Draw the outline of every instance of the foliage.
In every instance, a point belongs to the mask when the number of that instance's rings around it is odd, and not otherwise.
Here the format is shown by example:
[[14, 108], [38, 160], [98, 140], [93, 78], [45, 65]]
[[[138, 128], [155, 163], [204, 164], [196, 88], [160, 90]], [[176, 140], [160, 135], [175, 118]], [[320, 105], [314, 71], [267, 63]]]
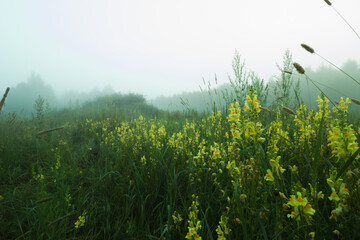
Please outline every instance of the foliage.
[[6, 105], [7, 106], [3, 109], [7, 112], [16, 112], [17, 114], [21, 114], [26, 116], [30, 116], [34, 109], [33, 103], [34, 103], [36, 99], [40, 96], [45, 100], [45, 99], [51, 104], [55, 104], [56, 98], [54, 91], [51, 86], [45, 84], [40, 75], [32, 74], [29, 78], [27, 82], [21, 83], [11, 89], [11, 94], [9, 94]]

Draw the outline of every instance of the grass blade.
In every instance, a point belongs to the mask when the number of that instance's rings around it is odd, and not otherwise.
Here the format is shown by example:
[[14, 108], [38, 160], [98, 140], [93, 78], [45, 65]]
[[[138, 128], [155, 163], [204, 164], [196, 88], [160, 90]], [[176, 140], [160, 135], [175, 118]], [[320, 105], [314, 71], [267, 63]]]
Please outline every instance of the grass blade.
[[356, 158], [360, 153], [360, 148], [358, 148], [358, 150], [346, 161], [340, 169], [340, 171], [339, 171], [336, 179], [340, 178], [344, 173], [346, 170]]

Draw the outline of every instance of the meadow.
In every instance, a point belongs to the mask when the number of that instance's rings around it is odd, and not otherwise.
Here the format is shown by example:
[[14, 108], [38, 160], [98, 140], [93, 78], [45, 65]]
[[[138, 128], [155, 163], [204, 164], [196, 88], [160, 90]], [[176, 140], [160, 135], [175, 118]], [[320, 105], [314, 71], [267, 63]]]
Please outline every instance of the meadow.
[[[0, 239], [220, 239], [360, 239], [360, 148], [359, 99], [328, 96], [318, 81], [307, 76], [301, 65], [292, 61], [291, 56], [287, 51], [281, 71], [281, 75], [272, 87], [253, 74], [246, 74], [237, 54], [233, 63], [235, 77], [229, 81], [233, 91], [218, 91], [209, 89], [210, 103], [207, 111], [199, 112], [184, 105], [184, 111], [165, 111], [148, 104], [143, 96], [135, 94], [112, 94], [72, 107], [54, 110], [41, 95], [35, 100], [33, 116], [23, 117], [13, 112], [5, 112], [7, 95], [11, 95], [12, 91], [7, 90], [0, 104]], [[305, 100], [314, 102], [314, 108], [305, 104], [299, 85], [292, 76], [304, 76], [318, 96]], [[302, 46], [307, 52], [314, 53], [314, 49], [303, 43]], [[355, 78], [338, 68], [342, 72], [359, 85]]]
[[1, 239], [233, 239], [358, 239], [360, 235], [360, 225], [359, 124], [348, 122], [348, 106], [359, 104], [356, 99], [351, 100], [342, 98], [331, 108], [329, 99], [322, 94], [316, 99], [317, 109], [310, 109], [300, 102], [297, 108], [293, 109], [281, 104], [271, 110], [262, 105], [255, 87], [248, 82], [243, 101], [231, 100], [226, 108], [218, 110], [215, 103], [212, 110], [207, 113], [198, 113], [194, 111], [174, 112], [161, 111], [145, 103], [139, 95], [114, 95], [100, 98], [75, 109], [49, 110], [40, 96], [35, 103], [35, 113], [31, 119], [22, 119], [13, 114], [2, 114], [0, 125], [0, 196], [0, 231]]

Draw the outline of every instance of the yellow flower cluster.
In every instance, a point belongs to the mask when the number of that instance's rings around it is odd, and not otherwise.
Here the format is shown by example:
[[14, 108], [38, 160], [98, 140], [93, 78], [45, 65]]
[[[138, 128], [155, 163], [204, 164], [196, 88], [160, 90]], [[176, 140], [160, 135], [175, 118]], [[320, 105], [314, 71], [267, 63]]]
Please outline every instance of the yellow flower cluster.
[[155, 154], [164, 147], [168, 140], [165, 126], [166, 122], [157, 121], [156, 119], [150, 120], [146, 120], [141, 114], [138, 119], [135, 119], [130, 122], [123, 122], [118, 126], [117, 122], [109, 118], [102, 121], [94, 122], [90, 120], [85, 120], [91, 132], [93, 132], [95, 136], [101, 137], [102, 142], [100, 143], [109, 150], [116, 152], [128, 151], [129, 150], [140, 159], [144, 155], [142, 154], [145, 150], [149, 150], [151, 154]]
[[219, 222], [219, 224], [216, 230], [218, 237], [217, 239], [220, 240], [226, 240], [226, 236], [230, 234], [231, 229], [229, 229], [227, 225], [228, 223], [228, 216], [227, 218], [224, 214], [223, 216], [222, 214], [221, 219]]
[[202, 127], [205, 131], [206, 132], [202, 135], [205, 135], [207, 139], [211, 138], [212, 139], [215, 141], [219, 141], [219, 139], [223, 137], [222, 134], [224, 131], [223, 116], [220, 111], [215, 112], [212, 112], [207, 118], [202, 120], [202, 124], [201, 129]]
[[351, 103], [351, 100], [348, 98], [347, 97], [345, 101], [343, 98], [344, 97], [341, 97], [339, 102], [338, 109], [341, 111], [347, 112], [348, 110], [348, 104]]
[[193, 200], [192, 203], [191, 207], [189, 207], [189, 210], [188, 231], [185, 238], [191, 240], [200, 240], [202, 239], [198, 232], [201, 228], [201, 224], [199, 219], [198, 218], [198, 211], [199, 213], [198, 207], [199, 203], [198, 201], [198, 197], [194, 195], [192, 195]]
[[161, 150], [164, 146], [165, 141], [167, 133], [164, 125], [157, 125], [154, 121], [151, 125], [149, 132], [149, 136], [152, 143], [152, 147], [153, 147], [158, 150]]
[[84, 226], [85, 224], [86, 215], [86, 211], [84, 211], [82, 215], [78, 217], [78, 219], [75, 223], [75, 228], [77, 229]]
[[280, 164], [280, 159], [281, 157], [277, 155], [279, 150], [278, 146], [277, 146], [282, 137], [283, 138], [288, 139], [288, 134], [287, 132], [282, 130], [282, 122], [280, 119], [280, 111], [278, 111], [276, 120], [270, 123], [270, 126], [268, 132], [267, 130], [267, 134], [269, 137], [269, 141], [267, 147], [267, 155], [270, 163], [271, 169], [267, 169], [267, 172], [264, 178], [265, 180], [269, 181], [274, 182], [274, 173], [280, 180], [282, 174], [285, 170]]
[[315, 212], [315, 211], [312, 207], [312, 205], [308, 202], [307, 198], [302, 196], [303, 195], [299, 192], [298, 191], [296, 196], [292, 194], [287, 204], [292, 207], [293, 207], [293, 211], [291, 211], [291, 213], [287, 215], [289, 219], [290, 218], [297, 220], [295, 221], [300, 221], [301, 219], [305, 219], [308, 224], [312, 218], [311, 216], [313, 216]]
[[198, 149], [198, 153], [194, 158], [194, 165], [200, 167], [200, 170], [201, 168], [206, 166], [205, 159], [206, 155], [207, 157], [209, 153], [206, 150], [206, 141], [204, 140], [199, 144]]
[[68, 207], [72, 206], [71, 205], [71, 197], [70, 193], [66, 193], [65, 196], [65, 200], [67, 204]]
[[174, 214], [172, 216], [173, 221], [175, 225], [176, 225], [182, 222], [183, 220], [181, 216], [178, 212], [174, 211]]
[[343, 212], [344, 209], [347, 208], [346, 202], [349, 195], [349, 189], [344, 186], [346, 186], [342, 178], [340, 178], [336, 180], [336, 170], [334, 170], [330, 172], [330, 176], [331, 177], [327, 178], [327, 182], [330, 187], [332, 191], [332, 192], [328, 198], [328, 199], [332, 201], [336, 208], [332, 210], [330, 219], [332, 219], [337, 220], [339, 216], [341, 216]]
[[330, 114], [329, 105], [329, 99], [324, 96], [320, 96], [322, 97], [318, 97], [316, 100], [318, 103], [318, 112], [316, 112], [314, 117], [314, 121], [320, 121], [323, 117], [325, 122], [326, 120], [327, 122], [327, 118], [328, 120]]
[[[333, 124], [331, 130], [329, 131], [328, 138], [329, 142], [328, 145], [331, 149], [332, 150], [332, 154], [336, 156], [338, 160], [342, 159], [343, 160], [347, 160], [352, 154], [356, 152], [359, 147], [356, 141], [357, 140], [356, 138], [354, 129], [353, 129], [351, 124], [344, 126], [346, 127], [340, 128], [336, 123], [334, 124]], [[360, 155], [355, 158], [357, 159], [360, 158]]]
[[315, 129], [313, 125], [313, 116], [317, 114], [312, 111], [308, 112], [307, 108], [303, 103], [298, 109], [294, 118], [295, 126], [294, 137], [295, 143], [299, 152], [303, 152], [305, 150], [305, 146], [312, 146], [311, 142], [315, 139], [316, 134]]
[[[317, 200], [332, 202], [334, 208], [331, 214], [336, 221], [350, 202], [346, 201], [350, 193], [346, 186], [353, 189], [348, 179], [341, 183], [330, 176], [328, 182], [332, 193], [324, 198], [320, 179], [327, 169], [320, 169], [325, 160], [330, 159], [332, 165], [338, 168], [359, 148], [356, 137], [356, 131], [360, 132], [345, 120], [349, 100], [342, 100], [332, 115], [329, 109], [329, 100], [323, 96], [318, 98], [318, 111], [308, 110], [305, 105], [300, 105], [295, 114], [284, 117], [279, 110], [275, 111], [277, 118], [264, 128], [260, 120], [260, 105], [255, 90], [250, 90], [243, 107], [237, 101], [230, 105], [228, 116], [224, 116], [221, 112], [214, 112], [199, 122], [187, 120], [183, 124], [179, 123], [168, 125], [166, 121], [149, 120], [141, 116], [133, 121], [120, 123], [109, 119], [97, 122], [88, 121], [89, 128], [97, 138], [101, 147], [118, 154], [125, 159], [130, 155], [141, 166], [155, 163], [158, 156], [166, 151], [166, 159], [174, 160], [177, 165], [183, 164], [190, 184], [196, 191], [200, 188], [210, 188], [219, 200], [229, 204], [226, 208], [234, 211], [230, 217], [238, 217], [242, 207], [250, 214], [256, 214], [257, 204], [266, 198], [262, 211], [261, 219], [267, 222], [268, 202], [277, 199], [285, 200], [283, 208], [276, 209], [276, 221], [283, 222], [284, 217], [296, 220], [291, 224], [310, 223], [319, 205]], [[186, 239], [200, 239], [201, 222], [198, 218], [198, 198], [194, 196], [189, 212]], [[230, 231], [227, 216], [223, 215], [216, 230], [219, 239], [227, 239]], [[172, 217], [175, 228], [180, 228], [182, 217], [175, 211]], [[81, 215], [76, 226], [81, 227], [86, 218]], [[353, 172], [354, 166], [358, 168], [358, 161], [349, 166]], [[283, 192], [289, 192], [293, 194], [288, 200]], [[323, 128], [323, 144], [318, 138]], [[60, 159], [55, 168], [61, 168]], [[285, 172], [285, 167], [291, 169], [291, 173]], [[241, 205], [235, 203], [235, 198], [241, 201]], [[275, 187], [275, 194], [270, 195], [269, 191], [273, 192]], [[284, 179], [285, 175], [292, 179]], [[350, 173], [353, 177], [358, 174]], [[264, 184], [265, 180], [271, 183]], [[312, 181], [313, 186], [307, 182]], [[273, 200], [268, 196], [274, 196]]]
[[[337, 157], [337, 160], [341, 160], [345, 161], [358, 150], [359, 146], [358, 147], [357, 139], [355, 135], [355, 130], [353, 129], [353, 125], [348, 123], [346, 119], [347, 115], [348, 104], [350, 103], [350, 99], [345, 100], [341, 97], [338, 107], [339, 108], [334, 110], [337, 114], [337, 118], [332, 121], [328, 135], [328, 145], [332, 151], [332, 154]], [[355, 157], [359, 160], [360, 155]]]
[[196, 127], [195, 123], [193, 122], [190, 124], [187, 120], [181, 131], [173, 134], [170, 138], [168, 142], [168, 145], [176, 151], [176, 153], [188, 158], [192, 158], [194, 153], [198, 147], [200, 134]]
[[260, 111], [260, 106], [258, 98], [257, 100], [256, 92], [251, 89], [249, 94], [246, 98], [245, 107], [244, 105], [244, 110], [250, 112], [255, 112], [259, 113]]
[[41, 182], [45, 181], [44, 180], [44, 175], [42, 174], [42, 170], [41, 166], [39, 169], [39, 173], [37, 174], [34, 168], [34, 165], [32, 168], [32, 173], [34, 180]]
[[60, 154], [60, 150], [57, 146], [55, 149], [52, 149], [50, 150], [54, 152], [55, 160], [55, 169], [57, 169], [57, 170], [61, 167], [61, 163], [60, 158], [61, 160]]

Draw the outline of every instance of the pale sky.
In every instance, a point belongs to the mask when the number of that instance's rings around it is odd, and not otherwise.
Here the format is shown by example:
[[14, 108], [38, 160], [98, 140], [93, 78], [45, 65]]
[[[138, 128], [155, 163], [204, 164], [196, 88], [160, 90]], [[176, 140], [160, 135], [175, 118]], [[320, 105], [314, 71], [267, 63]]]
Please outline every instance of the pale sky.
[[[238, 0], [234, 1], [230, 0], [111, 0], [0, 0], [0, 95], [7, 86], [12, 87], [25, 80], [33, 73], [40, 74], [45, 82], [52, 85], [58, 93], [72, 89], [83, 91], [88, 91], [96, 87], [100, 89], [110, 84], [115, 91], [140, 93], [151, 99], [159, 94], [167, 96], [184, 91], [199, 90], [203, 78], [213, 81], [215, 73], [220, 83], [228, 82], [227, 73], [232, 74], [232, 60], [236, 49], [246, 63], [247, 69], [255, 71], [259, 76], [265, 79], [279, 73], [275, 63], [281, 63], [283, 54], [288, 48], [293, 54], [293, 59], [305, 67], [311, 65], [314, 69], [322, 62], [320, 58], [305, 51], [299, 46], [303, 42], [313, 47], [315, 51], [336, 64], [341, 65], [348, 59], [360, 60], [360, 40], [335, 12], [322, 0]], [[360, 35], [360, 0], [332, 0], [334, 8], [342, 14]]]

